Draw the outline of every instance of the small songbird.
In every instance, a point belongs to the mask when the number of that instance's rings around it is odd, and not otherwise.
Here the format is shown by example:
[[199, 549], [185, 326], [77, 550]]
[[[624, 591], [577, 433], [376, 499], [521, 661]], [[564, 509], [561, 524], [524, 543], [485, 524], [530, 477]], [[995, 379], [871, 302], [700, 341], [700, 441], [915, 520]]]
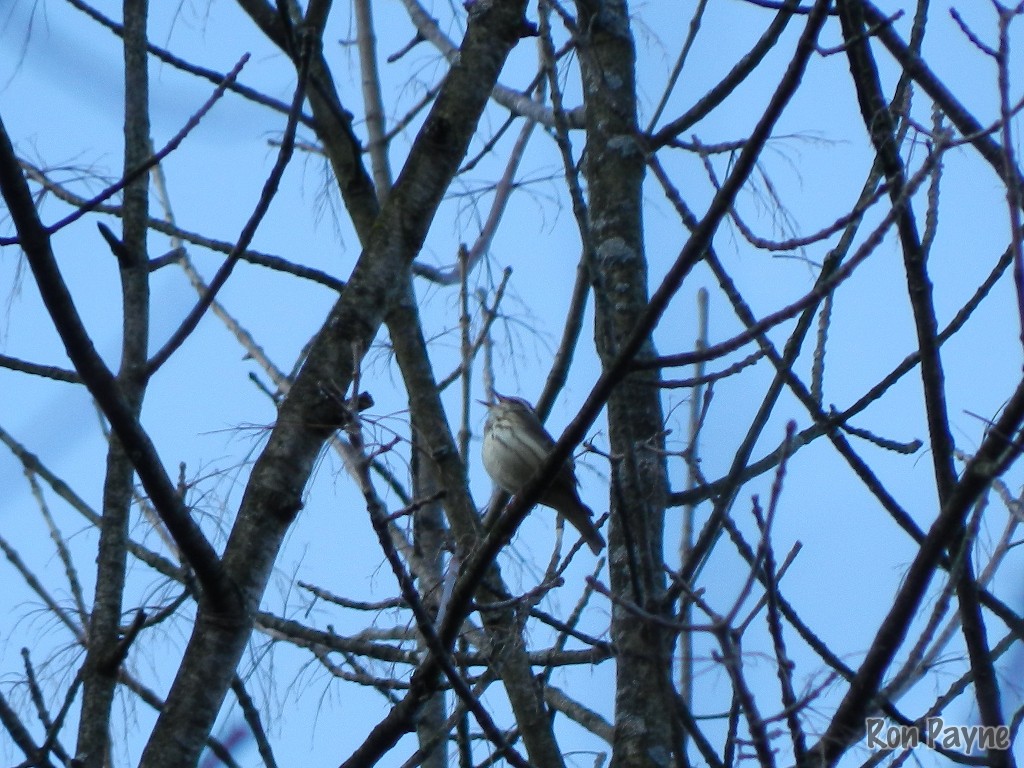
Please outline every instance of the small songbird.
[[[485, 469], [496, 484], [508, 493], [517, 494], [531, 480], [555, 444], [554, 440], [544, 427], [530, 404], [523, 399], [495, 393], [496, 403], [481, 402], [489, 409], [484, 428], [482, 457]], [[605, 541], [592, 521], [594, 512], [582, 502], [578, 494], [573, 462], [569, 457], [538, 502], [554, 509], [575, 527], [595, 554], [599, 554], [605, 545]]]

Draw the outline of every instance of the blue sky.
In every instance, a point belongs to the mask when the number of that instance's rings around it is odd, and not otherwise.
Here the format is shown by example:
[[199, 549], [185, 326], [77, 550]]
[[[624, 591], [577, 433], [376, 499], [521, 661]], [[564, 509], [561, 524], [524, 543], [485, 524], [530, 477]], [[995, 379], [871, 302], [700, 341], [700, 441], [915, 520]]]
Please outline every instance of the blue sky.
[[[23, 155], [115, 177], [121, 164], [119, 41], [63, 3], [14, 0], [0, 15], [0, 114]], [[867, 645], [914, 550], [831, 449], [821, 442], [793, 458], [774, 535], [780, 554], [799, 539], [804, 548], [783, 585], [786, 593], [827, 640], [855, 659]], [[210, 535], [229, 523], [251, 462], [275, 416], [273, 405], [246, 377], [257, 368], [215, 318], [207, 317], [185, 347], [154, 380], [142, 417], [172, 475], [183, 461], [190, 476], [208, 476], [192, 500], [206, 514]], [[504, 309], [512, 321], [497, 336], [498, 388], [532, 399], [539, 393], [564, 316], [580, 248], [553, 141], [537, 136], [518, 178], [528, 182], [514, 198], [474, 286], [491, 287], [504, 265], [515, 270]], [[763, 161], [800, 233], [814, 232], [846, 211], [855, 199], [867, 169], [864, 130], [850, 91], [844, 56], [815, 60]], [[297, 577], [362, 600], [394, 595], [394, 580], [373, 545], [361, 503], [335, 456], [324, 456], [264, 606], [342, 632], [354, 631], [364, 618], [314, 605], [292, 583]], [[280, 134], [285, 119], [229, 95], [163, 166], [180, 226], [228, 241], [236, 239], [277, 153], [267, 142]], [[890, 237], [858, 271], [836, 301], [824, 401], [843, 408], [915, 348], [898, 244]], [[973, 291], [1007, 243], [1008, 231], [998, 178], [966, 147], [946, 154], [941, 226], [930, 264], [941, 326]], [[281, 718], [273, 735], [281, 754], [308, 749], [315, 764], [341, 761], [385, 706], [377, 694], [334, 683], [301, 651], [273, 648], [274, 684], [254, 675], [251, 686]], [[0, 422], [94, 505], [100, 500], [103, 446], [95, 411], [80, 389], [0, 369], [7, 407], [0, 409]], [[954, 438], [965, 452], [979, 445], [985, 425], [1020, 378], [1021, 352], [1014, 297], [1006, 280], [944, 354]], [[346, 277], [360, 251], [319, 158], [298, 154], [252, 247]], [[288, 63], [231, 3], [154, 4], [151, 39], [203, 65], [226, 72], [246, 51], [253, 55], [240, 80], [287, 101], [295, 83]], [[327, 290], [242, 264], [220, 297], [279, 365], [287, 371], [335, 299]], [[78, 306], [109, 364], [116, 365], [119, 328], [115, 263], [89, 216], [55, 237], [55, 247]], [[667, 115], [673, 116], [703, 93], [759, 35], [767, 13], [735, 0], [714, 0]], [[0, 317], [0, 352], [61, 366], [67, 363], [17, 251], [0, 252], [4, 313]], [[715, 245], [756, 314], [767, 314], [809, 290], [817, 273], [805, 261], [774, 259], [752, 249], [734, 228], [722, 228]], [[934, 9], [924, 56], [983, 122], [996, 118], [994, 69], [960, 34], [942, 7]], [[718, 383], [703, 443], [702, 470], [713, 479], [725, 472], [771, 377], [763, 361], [755, 371]], [[643, 125], [654, 108], [683, 37], [693, 2], [634, 5]], [[0, 452], [0, 478], [7, 489], [0, 525], [26, 558], [60, 585], [59, 566], [15, 459]], [[798, 24], [755, 77], [694, 130], [705, 144], [742, 139], [757, 120], [792, 49]], [[17, 578], [6, 577], [10, 623], [0, 631], [0, 682], [18, 672], [22, 644], [38, 653], [66, 644]], [[655, 334], [661, 352], [688, 350], [696, 332], [692, 298], [700, 286], [712, 288], [711, 339], [723, 340], [741, 328], [705, 268], [697, 268]], [[860, 442], [857, 447], [922, 526], [936, 511], [928, 450], [899, 458]], [[153, 142], [161, 146], [208, 97], [212, 86], [151, 62]], [[918, 380], [913, 374], [856, 420], [856, 425], [902, 441], [927, 438]], [[647, 251], [653, 288], [687, 236], [652, 178], [645, 189]], [[502, 560], [505, 577], [526, 589], [536, 582], [551, 546], [554, 517], [538, 509]], [[452, 290], [418, 284], [440, 378], [458, 360], [457, 303]], [[420, 259], [450, 266], [459, 242], [471, 242], [479, 230], [479, 212], [454, 195], [439, 214]], [[374, 396], [380, 438], [407, 431], [398, 375], [383, 348], [371, 353], [364, 375]], [[442, 71], [435, 52], [424, 45], [383, 73], [393, 117], [401, 114]], [[153, 348], [159, 346], [195, 300], [181, 273], [167, 268], [153, 276]], [[353, 36], [347, 6], [337, 5], [325, 43], [345, 103], [358, 115], [361, 104], [356, 53], [336, 42]], [[598, 376], [589, 314], [574, 372], [548, 423], [557, 436]], [[170, 623], [165, 645], [133, 655], [132, 664], [163, 691], [189, 627]], [[705, 571], [709, 601], [727, 607], [746, 573], [724, 547]], [[413, 33], [398, 1], [376, 4], [380, 56], [401, 48]], [[51, 497], [63, 530], [76, 549], [87, 595], [91, 590], [94, 533]], [[696, 208], [712, 194], [698, 160], [676, 151], [665, 162]], [[765, 237], [787, 237], [776, 212], [751, 187], [738, 202], [743, 219]], [[601, 513], [606, 507], [607, 465], [591, 455], [580, 462], [584, 498]], [[452, 192], [481, 187], [499, 175], [517, 127]], [[134, 761], [152, 714], [125, 696], [125, 758]], [[807, 413], [785, 396], [754, 455], [774, 449], [789, 418], [807, 427]], [[590, 704], [611, 717], [611, 664], [566, 679], [601, 691]], [[570, 610], [593, 561], [587, 556], [547, 607], [558, 614]], [[510, 61], [502, 82], [522, 88], [534, 67], [534, 49], [523, 43]], [[752, 675], [768, 692], [775, 674], [764, 647], [749, 647]], [[795, 642], [797, 673], [810, 687], [822, 679], [821, 663]], [[770, 475], [745, 487], [734, 513], [749, 532], [750, 494], [769, 495]], [[995, 34], [987, 3], [955, 3], [977, 30]], [[491, 491], [473, 446], [470, 484], [480, 505]], [[610, 608], [597, 600], [584, 617], [588, 631], [605, 631]], [[711, 696], [726, 691], [723, 673], [708, 662], [700, 679]], [[686, 406], [672, 410], [670, 448], [684, 445]], [[193, 248], [192, 256], [208, 278], [222, 258]], [[565, 748], [593, 748], [594, 739], [569, 726]], [[483, 119], [485, 136], [501, 124], [506, 111], [494, 107]], [[929, 703], [935, 693], [926, 685], [919, 697], [904, 700], [909, 712]], [[998, 535], [1006, 514], [992, 511], [986, 535]], [[1019, 583], [1020, 562], [1011, 558], [1001, 578]], [[798, 255], [820, 263], [827, 248], [818, 244]], [[928, 104], [918, 94], [914, 115], [928, 125]], [[153, 600], [153, 580], [143, 577], [136, 595]], [[151, 255], [167, 251], [168, 238], [153, 234]], [[670, 461], [672, 486], [683, 483], [682, 463]], [[42, 218], [53, 222], [64, 208], [48, 201]], [[395, 472], [406, 472], [404, 453], [387, 456]], [[398, 140], [391, 154], [396, 171], [407, 143]], [[664, 396], [667, 411], [686, 397], [677, 390]], [[567, 76], [567, 101], [578, 103], [578, 86]], [[458, 387], [450, 388], [445, 403], [457, 414]], [[95, 7], [117, 18], [119, 5], [104, 1]], [[607, 446], [600, 421], [592, 432], [596, 444]], [[55, 657], [66, 678], [71, 657]], [[782, 344], [791, 322], [771, 334]], [[822, 44], [840, 41], [834, 24]], [[970, 722], [974, 712], [957, 707], [955, 714]], [[433, 12], [446, 19], [451, 9], [440, 3]], [[806, 354], [797, 369], [806, 376], [810, 363]], [[484, 395], [477, 370], [474, 397]], [[382, 626], [407, 619], [384, 615]], [[0, 755], [14, 756], [0, 737]], [[888, 11], [908, 4], [880, 3]]]

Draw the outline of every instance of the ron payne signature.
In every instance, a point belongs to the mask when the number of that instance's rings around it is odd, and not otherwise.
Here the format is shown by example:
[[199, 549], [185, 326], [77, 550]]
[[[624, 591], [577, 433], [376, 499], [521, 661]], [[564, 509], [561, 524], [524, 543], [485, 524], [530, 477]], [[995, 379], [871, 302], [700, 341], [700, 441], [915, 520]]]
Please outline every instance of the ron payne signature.
[[865, 736], [868, 748], [875, 751], [906, 750], [922, 746], [932, 749], [941, 749], [955, 751], [968, 755], [984, 751], [1007, 751], [1011, 745], [1011, 733], [1008, 725], [992, 726], [949, 724], [942, 717], [929, 717], [919, 724], [909, 725], [894, 724], [884, 718], [866, 718], [865, 723]]

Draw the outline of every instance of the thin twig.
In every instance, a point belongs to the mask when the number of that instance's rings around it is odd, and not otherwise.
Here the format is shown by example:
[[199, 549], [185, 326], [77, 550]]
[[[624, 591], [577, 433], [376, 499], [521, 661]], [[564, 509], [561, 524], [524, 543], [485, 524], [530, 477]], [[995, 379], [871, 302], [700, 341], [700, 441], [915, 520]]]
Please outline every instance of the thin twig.
[[147, 375], [152, 376], [184, 342], [198, 325], [200, 320], [230, 276], [241, 255], [251, 242], [276, 193], [285, 169], [292, 155], [298, 118], [304, 100], [311, 52], [307, 43], [299, 70], [298, 81], [285, 130], [285, 137], [276, 162], [264, 185], [260, 198], [252, 214], [246, 223], [233, 249], [210, 282], [205, 293], [162, 347], [152, 356], [147, 365]]
[[[51, 235], [81, 218], [147, 172], [175, 150], [223, 95], [229, 82], [233, 82], [249, 59], [249, 54], [244, 54], [203, 106], [188, 120], [180, 131], [158, 152], [152, 155], [148, 160], [124, 175], [120, 180], [86, 202], [69, 215], [47, 227], [46, 232]], [[0, 246], [16, 244], [20, 242], [19, 238], [0, 238]]]

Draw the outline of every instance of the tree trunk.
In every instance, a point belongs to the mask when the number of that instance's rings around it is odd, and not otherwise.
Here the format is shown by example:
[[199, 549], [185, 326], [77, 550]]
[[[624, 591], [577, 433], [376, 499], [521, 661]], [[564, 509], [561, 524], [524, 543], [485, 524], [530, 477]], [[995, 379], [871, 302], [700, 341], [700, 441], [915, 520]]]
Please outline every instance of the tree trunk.
[[[121, 649], [121, 632], [130, 512], [134, 499], [134, 467], [121, 442], [111, 433], [103, 485], [102, 518], [98, 550], [95, 596], [87, 627], [87, 647], [83, 679], [82, 707], [76, 755], [84, 768], [97, 768], [110, 763], [110, 715], [120, 667], [127, 649]], [[148, 173], [127, 186], [124, 193], [122, 249], [117, 253], [122, 292], [122, 357], [117, 380], [129, 409], [138, 418], [145, 392], [149, 323], [149, 268], [147, 255]], [[151, 152], [148, 106], [147, 0], [124, 0], [125, 141], [124, 168], [126, 174], [143, 163]]]
[[[587, 142], [584, 171], [588, 181], [591, 236], [590, 272], [595, 294], [595, 340], [599, 354], [606, 365], [615, 355], [647, 305], [647, 271], [642, 228], [642, 187], [645, 159], [636, 138], [635, 53], [626, 3], [621, 0], [578, 0], [579, 28], [589, 33], [579, 46], [586, 114]], [[636, 373], [625, 379], [608, 400], [610, 451], [615, 460], [611, 474], [610, 580], [613, 593], [651, 613], [664, 613], [663, 522], [667, 493], [662, 414], [658, 389], [649, 385], [656, 373]], [[611, 631], [617, 654], [616, 713], [612, 768], [674, 765], [674, 757], [671, 636], [662, 626], [640, 620], [620, 604], [613, 606]], [[639, 354], [644, 357], [656, 354], [650, 340]]]

